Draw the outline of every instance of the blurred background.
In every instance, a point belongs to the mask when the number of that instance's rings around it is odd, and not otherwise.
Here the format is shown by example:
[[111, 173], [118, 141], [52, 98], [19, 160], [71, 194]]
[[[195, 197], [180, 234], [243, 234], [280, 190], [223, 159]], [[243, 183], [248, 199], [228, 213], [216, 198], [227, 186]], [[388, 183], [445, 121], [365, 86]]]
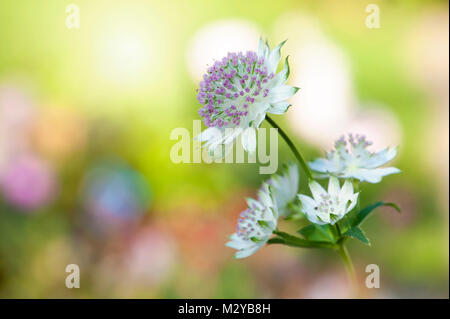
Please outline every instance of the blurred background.
[[[378, 209], [364, 227], [373, 247], [354, 242], [348, 245], [361, 281], [362, 296], [373, 298], [449, 298], [449, 248], [449, 26], [447, 1], [237, 1], [117, 1], [1, 0], [0, 7], [0, 298], [342, 298], [350, 296], [344, 267], [335, 253], [274, 246], [265, 247], [246, 260], [233, 260], [233, 250], [224, 246], [228, 235], [234, 232], [237, 216], [245, 207], [244, 196], [253, 196], [266, 175], [259, 175], [257, 164], [173, 164], [168, 156], [175, 141], [168, 139], [173, 128], [185, 127], [192, 133], [192, 121], [199, 119], [196, 88], [206, 66], [230, 51], [256, 50], [260, 34], [268, 38], [272, 46], [288, 38], [281, 54], [290, 56], [291, 72], [289, 83], [302, 88], [292, 99], [292, 106], [286, 115], [273, 117], [287, 130], [308, 160], [322, 155], [342, 133], [364, 133], [374, 142], [373, 149], [399, 145], [399, 155], [393, 163], [404, 172], [384, 178], [382, 183], [363, 187], [362, 205], [380, 200], [395, 201], [403, 210], [401, 216], [389, 209]], [[365, 266], [377, 263], [381, 272], [381, 289], [364, 288]], [[66, 264], [80, 265], [81, 289], [66, 289]], [[368, 28], [366, 6], [371, 3], [379, 6], [380, 28]], [[79, 29], [65, 26], [74, 11], [65, 12], [71, 2], [79, 6]], [[285, 144], [280, 140], [279, 164], [293, 159]], [[279, 229], [294, 230], [306, 222], [282, 223]]]

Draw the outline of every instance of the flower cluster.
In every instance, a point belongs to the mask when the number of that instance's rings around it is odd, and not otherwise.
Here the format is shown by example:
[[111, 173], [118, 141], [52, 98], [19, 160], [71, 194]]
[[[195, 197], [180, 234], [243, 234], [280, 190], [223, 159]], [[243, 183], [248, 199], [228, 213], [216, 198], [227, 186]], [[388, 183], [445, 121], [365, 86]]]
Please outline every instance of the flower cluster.
[[258, 200], [251, 199], [247, 199], [248, 208], [241, 213], [239, 217], [238, 224], [236, 228], [236, 232], [230, 236], [230, 241], [225, 245], [238, 250], [234, 258], [244, 258], [249, 256], [265, 245], [268, 240], [272, 236], [272, 232], [277, 228], [278, 212], [272, 196], [270, 192], [268, 184], [263, 184], [262, 188], [258, 193]]
[[397, 148], [387, 148], [377, 153], [372, 153], [366, 149], [373, 143], [366, 140], [365, 136], [355, 135], [349, 134], [348, 140], [343, 136], [335, 142], [335, 149], [326, 153], [326, 158], [317, 159], [309, 164], [310, 168], [315, 171], [325, 174], [325, 176], [333, 175], [342, 178], [352, 178], [373, 183], [379, 183], [384, 176], [400, 172], [400, 170], [394, 167], [379, 168], [393, 159], [397, 153]]
[[[352, 237], [369, 244], [359, 225], [373, 209], [381, 205], [386, 205], [399, 209], [395, 204], [381, 202], [359, 210], [359, 191], [353, 188], [361, 182], [378, 183], [385, 176], [400, 172], [396, 167], [380, 167], [392, 160], [397, 155], [397, 148], [387, 148], [378, 152], [372, 152], [367, 149], [372, 144], [363, 136], [350, 134], [348, 138], [342, 137], [336, 141], [334, 150], [327, 152], [326, 157], [314, 160], [308, 165], [288, 137], [283, 132], [282, 136], [292, 150], [303, 170], [309, 178], [308, 182], [310, 195], [299, 193], [300, 179], [297, 165], [289, 164], [278, 174], [271, 176], [259, 189], [257, 199], [247, 199], [248, 208], [240, 214], [236, 231], [225, 245], [237, 250], [235, 258], [246, 258], [268, 243], [275, 243], [301, 247], [336, 248], [345, 256], [346, 251], [343, 247], [344, 237]], [[256, 131], [266, 117], [271, 125], [278, 128], [275, 122], [266, 113], [284, 114], [290, 105], [286, 100], [297, 92], [297, 88], [285, 84], [289, 74], [289, 65], [287, 59], [282, 70], [276, 73], [280, 58], [280, 52], [283, 42], [271, 51], [266, 43], [260, 40], [258, 52], [230, 53], [220, 61], [216, 61], [207, 71], [200, 85], [197, 97], [202, 106], [198, 112], [208, 128], [197, 137], [210, 150], [210, 155], [223, 156], [223, 146], [234, 143], [240, 135], [243, 148], [250, 153], [256, 150]], [[303, 238], [278, 231], [278, 218], [305, 217], [312, 223], [297, 231]], [[328, 186], [327, 191], [313, 178], [328, 177]], [[313, 176], [310, 169], [317, 173]], [[343, 180], [342, 187], [339, 179]]]
[[268, 44], [260, 40], [258, 52], [249, 51], [245, 53], [230, 53], [220, 61], [216, 61], [207, 71], [200, 83], [197, 99], [204, 106], [199, 109], [199, 114], [208, 128], [198, 136], [199, 141], [206, 142], [203, 146], [208, 147], [210, 155], [223, 156], [223, 152], [217, 151], [223, 146], [234, 142], [240, 135], [243, 148], [249, 152], [254, 152], [256, 148], [256, 137], [255, 130], [259, 128], [267, 113], [281, 114], [285, 112], [290, 105], [286, 100], [297, 92], [298, 88], [286, 85], [285, 84], [289, 75], [289, 66], [287, 58], [283, 69], [276, 73], [280, 58], [280, 50], [285, 42], [280, 43], [275, 49], [270, 50]]
[[359, 193], [353, 193], [353, 187], [350, 181], [346, 179], [341, 189], [340, 187], [338, 179], [334, 177], [330, 177], [328, 187], [328, 191], [325, 191], [320, 184], [315, 181], [311, 181], [309, 185], [312, 194], [312, 198], [303, 194], [299, 194], [298, 196], [302, 204], [303, 211], [311, 222], [321, 225], [328, 224], [334, 225], [338, 221], [343, 218], [345, 214], [352, 210], [356, 205]]
[[252, 254], [264, 245], [269, 239], [277, 226], [278, 218], [287, 215], [287, 207], [296, 197], [299, 181], [297, 165], [291, 164], [283, 168], [282, 174], [273, 176], [263, 184], [258, 193], [258, 200], [252, 199], [247, 199], [248, 208], [240, 214], [236, 231], [230, 238], [230, 241], [226, 245], [239, 251], [235, 255], [236, 258], [243, 258]]

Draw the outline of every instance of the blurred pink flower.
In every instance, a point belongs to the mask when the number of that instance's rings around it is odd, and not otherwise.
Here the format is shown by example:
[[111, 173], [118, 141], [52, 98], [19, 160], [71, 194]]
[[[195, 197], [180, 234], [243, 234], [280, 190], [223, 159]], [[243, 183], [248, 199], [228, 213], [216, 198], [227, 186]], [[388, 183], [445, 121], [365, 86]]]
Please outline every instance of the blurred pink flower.
[[0, 88], [0, 123], [6, 126], [10, 129], [16, 129], [28, 124], [32, 119], [34, 115], [35, 106], [31, 98], [24, 92], [20, 88], [9, 85], [2, 85]]
[[35, 110], [35, 106], [31, 98], [26, 93], [24, 90], [11, 84], [1, 84], [0, 87], [0, 172], [3, 171], [4, 167], [13, 155], [28, 150], [29, 142], [29, 130], [34, 117]]
[[56, 182], [54, 173], [48, 165], [40, 159], [29, 154], [19, 156], [14, 160], [7, 163], [0, 178], [0, 188], [5, 199], [13, 205], [26, 210], [34, 210], [46, 204], [52, 199], [56, 189]]
[[161, 231], [154, 227], [150, 227], [142, 230], [135, 236], [126, 254], [127, 279], [135, 283], [148, 284], [157, 284], [164, 280], [169, 274], [175, 262], [176, 256], [175, 243], [171, 236]]

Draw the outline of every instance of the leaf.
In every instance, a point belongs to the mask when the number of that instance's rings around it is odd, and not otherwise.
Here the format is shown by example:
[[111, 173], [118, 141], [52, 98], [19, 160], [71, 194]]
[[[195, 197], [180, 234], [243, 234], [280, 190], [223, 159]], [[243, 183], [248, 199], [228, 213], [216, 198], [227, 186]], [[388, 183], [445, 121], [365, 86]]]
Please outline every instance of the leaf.
[[297, 233], [301, 234], [303, 237], [309, 240], [319, 241], [336, 242], [334, 231], [330, 224], [324, 225], [311, 224], [309, 225], [304, 227], [297, 231]]
[[374, 209], [381, 206], [388, 206], [393, 207], [396, 211], [400, 213], [401, 211], [399, 207], [399, 206], [394, 203], [388, 202], [383, 202], [381, 201], [374, 204], [368, 206], [359, 211], [355, 216], [352, 222], [351, 223], [352, 226], [357, 226], [361, 224]]
[[362, 229], [357, 226], [354, 226], [344, 233], [344, 236], [348, 237], [352, 237], [359, 240], [363, 243], [369, 246], [370, 246], [370, 242], [362, 230]]

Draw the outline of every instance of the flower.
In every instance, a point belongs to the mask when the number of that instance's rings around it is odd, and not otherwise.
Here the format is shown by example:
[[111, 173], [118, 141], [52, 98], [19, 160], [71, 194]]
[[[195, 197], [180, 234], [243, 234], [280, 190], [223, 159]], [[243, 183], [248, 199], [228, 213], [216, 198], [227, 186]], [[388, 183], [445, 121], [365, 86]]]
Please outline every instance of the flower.
[[209, 68], [200, 83], [197, 99], [204, 106], [198, 111], [204, 123], [208, 128], [197, 137], [201, 142], [206, 142], [204, 147], [208, 147], [210, 155], [224, 157], [224, 152], [217, 152], [225, 145], [234, 143], [240, 135], [243, 148], [250, 153], [256, 150], [256, 131], [265, 117], [266, 113], [283, 114], [290, 105], [286, 100], [297, 92], [298, 88], [286, 85], [285, 84], [289, 75], [289, 66], [287, 57], [284, 67], [280, 72], [276, 73], [280, 58], [280, 50], [285, 41], [272, 50], [260, 39], [258, 53], [251, 51], [235, 53], [229, 53], [221, 61], [217, 61]]
[[237, 227], [235, 233], [230, 236], [230, 241], [226, 243], [226, 246], [238, 250], [235, 255], [235, 258], [244, 258], [251, 255], [263, 246], [269, 239], [273, 232], [277, 227], [278, 213], [267, 183], [264, 183], [261, 189], [258, 193], [258, 200], [252, 199], [251, 198], [247, 199], [248, 208], [240, 214]]
[[0, 192], [7, 201], [25, 212], [32, 212], [41, 208], [48, 204], [54, 199], [58, 189], [56, 174], [52, 167], [40, 158], [33, 154], [22, 154], [16, 156], [6, 164], [4, 170], [0, 175]]
[[329, 180], [328, 192], [324, 190], [320, 184], [315, 181], [311, 181], [309, 185], [313, 198], [299, 193], [298, 197], [302, 204], [302, 209], [311, 222], [322, 225], [325, 224], [334, 224], [355, 207], [359, 193], [353, 193], [353, 184], [348, 180], [345, 181], [341, 189], [337, 178], [332, 176]]
[[393, 167], [379, 168], [381, 166], [392, 160], [397, 155], [397, 148], [387, 148], [377, 153], [368, 152], [367, 147], [373, 143], [366, 141], [365, 136], [355, 135], [349, 134], [348, 142], [350, 145], [350, 150], [347, 149], [347, 142], [344, 136], [335, 142], [335, 150], [326, 153], [326, 159], [321, 158], [309, 163], [310, 168], [315, 171], [326, 174], [324, 176], [333, 175], [342, 178], [354, 178], [362, 181], [366, 181], [372, 183], [377, 183], [381, 181], [382, 177], [388, 175], [401, 172], [398, 168]]
[[294, 163], [289, 165], [285, 166], [281, 174], [272, 176], [267, 182], [270, 186], [270, 191], [276, 204], [280, 216], [287, 216], [288, 212], [288, 204], [292, 202], [296, 197], [299, 185], [299, 176], [297, 167]]

